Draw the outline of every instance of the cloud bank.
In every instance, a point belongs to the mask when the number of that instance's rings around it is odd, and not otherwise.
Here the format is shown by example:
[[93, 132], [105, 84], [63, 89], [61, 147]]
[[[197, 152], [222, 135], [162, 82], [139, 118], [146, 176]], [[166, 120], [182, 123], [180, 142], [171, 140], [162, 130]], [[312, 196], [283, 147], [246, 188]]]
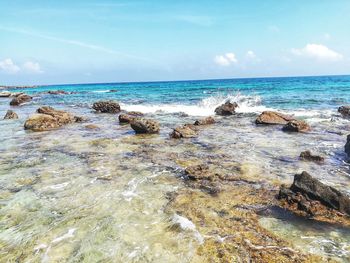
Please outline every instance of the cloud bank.
[[297, 56], [308, 57], [306, 58], [311, 58], [323, 61], [338, 61], [343, 59], [343, 55], [331, 49], [324, 45], [320, 44], [307, 44], [304, 48], [298, 49], [292, 49], [292, 53]]
[[39, 63], [30, 61], [25, 62], [22, 66], [17, 65], [11, 58], [7, 58], [1, 61], [0, 62], [0, 72], [7, 74], [16, 74], [20, 72], [22, 72], [32, 74], [38, 74], [43, 73], [43, 72]]

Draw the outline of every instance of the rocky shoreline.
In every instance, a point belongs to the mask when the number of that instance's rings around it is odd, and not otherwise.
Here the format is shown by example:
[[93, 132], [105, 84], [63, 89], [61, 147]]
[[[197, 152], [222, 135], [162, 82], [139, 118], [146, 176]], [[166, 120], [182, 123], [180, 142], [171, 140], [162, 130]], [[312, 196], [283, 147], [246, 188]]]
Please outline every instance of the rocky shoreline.
[[[162, 149], [184, 144], [188, 145], [207, 129], [214, 129], [222, 119], [235, 121], [238, 115], [235, 111], [239, 104], [228, 101], [216, 108], [212, 116], [174, 127], [168, 138], [164, 140], [159, 148], [155, 148], [152, 139], [164, 128], [161, 122], [140, 112], [127, 112], [115, 101], [96, 101], [90, 109], [96, 114], [109, 114], [128, 130], [141, 140], [138, 150], [133, 153], [141, 160], [172, 169], [176, 168], [177, 178], [187, 186], [182, 191], [169, 193], [168, 200], [165, 210], [169, 213], [173, 213], [186, 217], [198, 227], [199, 233], [207, 238], [201, 241], [192, 262], [332, 262], [332, 259], [325, 259], [320, 256], [301, 252], [293, 247], [289, 242], [278, 237], [263, 227], [258, 222], [261, 211], [277, 206], [285, 211], [315, 222], [324, 222], [350, 228], [350, 199], [345, 193], [324, 184], [306, 171], [295, 175], [293, 184], [289, 186], [272, 184], [263, 180], [246, 176], [245, 168], [239, 163], [234, 163], [224, 154], [206, 154], [198, 158], [193, 152], [167, 152]], [[98, 131], [99, 127], [93, 123], [86, 125], [87, 118], [47, 106], [42, 106], [22, 124], [25, 129], [35, 132], [50, 131], [62, 128], [68, 125], [83, 125], [90, 130]], [[249, 117], [252, 123], [256, 122], [256, 129], [267, 126], [275, 128], [288, 136], [296, 136], [310, 133], [314, 127], [302, 120], [278, 112], [266, 111], [257, 116]], [[9, 99], [11, 108], [25, 107], [33, 98], [26, 94], [16, 94], [0, 93], [0, 99]], [[319, 166], [326, 162], [324, 157], [307, 151], [300, 152], [300, 161], [310, 161]], [[345, 153], [350, 157], [350, 134], [344, 142]], [[349, 112], [347, 105], [338, 109], [343, 118], [348, 118]], [[3, 119], [18, 119], [18, 115], [10, 109]], [[50, 95], [66, 95], [65, 93], [52, 91]], [[108, 147], [108, 143], [102, 146], [98, 141], [99, 147]], [[174, 224], [172, 230], [176, 232], [176, 224]], [[133, 140], [129, 136], [126, 140]]]

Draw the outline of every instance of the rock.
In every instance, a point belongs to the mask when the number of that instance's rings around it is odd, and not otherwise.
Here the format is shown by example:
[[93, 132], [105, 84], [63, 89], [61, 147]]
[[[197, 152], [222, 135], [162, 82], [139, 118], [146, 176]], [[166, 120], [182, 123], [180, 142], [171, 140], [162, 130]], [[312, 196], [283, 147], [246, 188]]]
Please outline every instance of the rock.
[[198, 120], [197, 119], [194, 123], [194, 125], [198, 126], [205, 125], [210, 125], [215, 123], [215, 119], [212, 117], [206, 117], [206, 118]]
[[11, 106], [18, 106], [24, 103], [28, 102], [32, 100], [32, 97], [28, 95], [24, 94], [21, 94], [17, 96], [12, 99], [10, 103]]
[[120, 114], [118, 118], [119, 118], [119, 122], [122, 123], [129, 123], [136, 118], [140, 116], [143, 116], [143, 113], [139, 112], [129, 112], [125, 114]]
[[341, 113], [342, 116], [348, 118], [350, 117], [350, 106], [342, 106], [338, 108], [338, 112]]
[[46, 93], [53, 95], [61, 95], [68, 94], [70, 93], [62, 90], [56, 90], [54, 91], [49, 91]]
[[113, 101], [98, 101], [100, 102], [95, 102], [93, 105], [93, 109], [97, 111], [97, 112], [106, 113], [119, 113], [120, 111], [120, 106], [117, 102]]
[[23, 128], [34, 131], [45, 131], [58, 128], [71, 123], [79, 122], [83, 120], [83, 118], [75, 116], [67, 112], [53, 109], [52, 107], [45, 106], [38, 109], [36, 114], [32, 115], [25, 123]]
[[11, 95], [11, 93], [9, 92], [0, 92], [0, 98], [4, 98], [12, 96]]
[[13, 111], [12, 110], [8, 110], [5, 116], [4, 115], [4, 119], [18, 119], [18, 115]]
[[138, 134], [149, 134], [158, 133], [160, 129], [159, 123], [157, 121], [149, 119], [141, 118], [135, 118], [130, 123], [133, 130]]
[[350, 158], [350, 133], [347, 137], [347, 141], [344, 148], [345, 148], [345, 151]]
[[99, 126], [93, 124], [89, 124], [85, 126], [86, 129], [95, 130], [101, 129], [99, 127]]
[[300, 157], [300, 159], [308, 161], [311, 161], [319, 163], [323, 163], [325, 159], [325, 158], [321, 156], [315, 155], [312, 154], [311, 151], [307, 150], [308, 151], [301, 152]]
[[282, 130], [286, 132], [307, 132], [311, 130], [311, 128], [305, 121], [297, 120], [291, 120], [293, 121], [289, 121], [286, 125], [283, 126]]
[[282, 186], [279, 195], [279, 199], [286, 199], [292, 203], [297, 203], [299, 210], [305, 210], [309, 207], [309, 212], [312, 208], [312, 202], [308, 204], [307, 203], [313, 200], [318, 201], [325, 206], [339, 211], [348, 215], [350, 215], [350, 198], [336, 189], [330, 186], [324, 184], [318, 180], [313, 177], [305, 171], [300, 174], [295, 174], [293, 183], [289, 190]]
[[115, 89], [114, 89], [110, 90], [109, 89], [109, 93], [114, 93], [119, 91]]
[[271, 111], [264, 111], [263, 113], [259, 115], [255, 122], [257, 123], [255, 124], [279, 125], [277, 124], [284, 125], [288, 123], [288, 122], [293, 120], [294, 119], [290, 116], [285, 115], [277, 112]]
[[196, 180], [211, 179], [213, 178], [213, 174], [210, 171], [208, 166], [204, 164], [198, 164], [200, 165], [195, 165], [187, 167], [185, 170], [185, 174], [187, 175], [189, 179]]
[[182, 138], [192, 138], [198, 136], [197, 132], [190, 127], [192, 126], [186, 125], [182, 125], [184, 126], [176, 127], [170, 135], [171, 138], [179, 139]]
[[236, 102], [232, 103], [229, 101], [228, 101], [223, 104], [219, 106], [215, 109], [215, 114], [225, 116], [232, 115], [235, 113], [235, 109], [239, 106], [238, 105]]

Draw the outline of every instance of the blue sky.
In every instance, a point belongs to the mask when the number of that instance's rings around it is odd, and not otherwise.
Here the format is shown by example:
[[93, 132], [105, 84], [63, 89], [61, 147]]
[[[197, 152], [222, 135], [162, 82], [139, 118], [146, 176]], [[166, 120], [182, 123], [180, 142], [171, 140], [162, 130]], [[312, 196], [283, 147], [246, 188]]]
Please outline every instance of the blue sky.
[[0, 0], [0, 84], [41, 84], [168, 80], [281, 76], [350, 74], [350, 1], [346, 0], [302, 0], [200, 1], [156, 1], [78, 0], [72, 1], [32, 0]]

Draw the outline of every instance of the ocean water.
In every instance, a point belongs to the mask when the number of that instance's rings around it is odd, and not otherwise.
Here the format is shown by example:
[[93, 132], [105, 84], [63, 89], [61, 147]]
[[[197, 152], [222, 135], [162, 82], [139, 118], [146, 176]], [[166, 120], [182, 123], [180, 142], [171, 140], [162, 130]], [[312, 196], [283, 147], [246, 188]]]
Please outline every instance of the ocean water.
[[[341, 117], [337, 110], [338, 106], [350, 104], [350, 76], [275, 78], [166, 82], [98, 84], [46, 86], [11, 90], [17, 92], [23, 91], [34, 96], [34, 100], [20, 107], [9, 107], [9, 98], [0, 98], [0, 116], [12, 108], [19, 116], [19, 120], [0, 120], [0, 262], [199, 262], [196, 251], [210, 238], [213, 231], [203, 231], [203, 224], [199, 226], [171, 207], [168, 195], [188, 190], [182, 171], [189, 162], [213, 163], [250, 180], [262, 182], [277, 190], [281, 183], [290, 184], [295, 174], [305, 170], [325, 183], [350, 194], [350, 169], [344, 150], [346, 135], [350, 133], [350, 121]], [[284, 218], [264, 215], [258, 220], [264, 228], [288, 243], [292, 248], [307, 254], [314, 254], [344, 262], [350, 262], [350, 228], [317, 223], [307, 220], [288, 220]], [[140, 111], [161, 123], [160, 135], [136, 136], [129, 125], [120, 125], [116, 114], [97, 114], [90, 108], [93, 102], [106, 99], [117, 100], [124, 111]], [[33, 133], [23, 130], [24, 121], [43, 104], [89, 118], [86, 123], [73, 124], [48, 132]], [[169, 139], [169, 134], [175, 126], [192, 122], [200, 117], [214, 115], [214, 108], [229, 99], [238, 103], [238, 115], [227, 117], [216, 116], [217, 123], [201, 130], [197, 138], [175, 141]], [[281, 111], [307, 121], [313, 130], [306, 134], [291, 134], [282, 132], [279, 126], [257, 127], [254, 122], [259, 113], [268, 109]], [[300, 152], [308, 149], [325, 157], [324, 165], [300, 161], [298, 157]], [[48, 90], [62, 90], [73, 93], [65, 95], [47, 95]], [[99, 126], [98, 131], [84, 128], [87, 123]], [[180, 226], [174, 232], [174, 224]]]

